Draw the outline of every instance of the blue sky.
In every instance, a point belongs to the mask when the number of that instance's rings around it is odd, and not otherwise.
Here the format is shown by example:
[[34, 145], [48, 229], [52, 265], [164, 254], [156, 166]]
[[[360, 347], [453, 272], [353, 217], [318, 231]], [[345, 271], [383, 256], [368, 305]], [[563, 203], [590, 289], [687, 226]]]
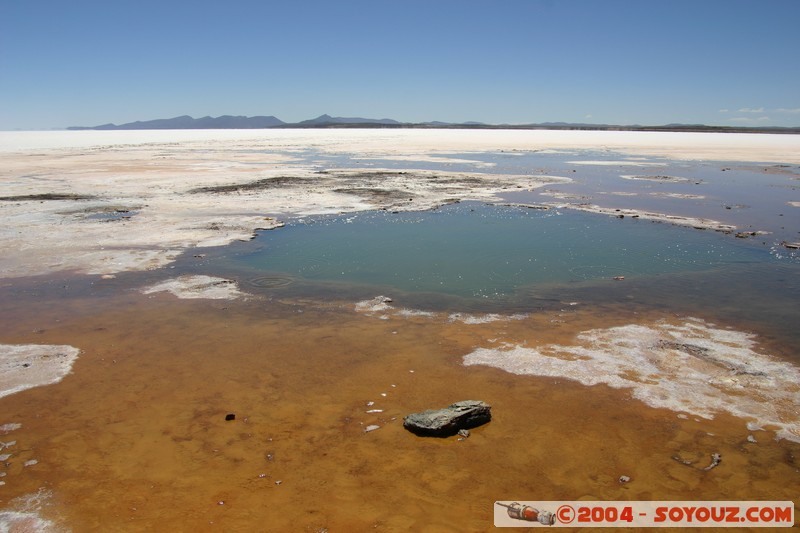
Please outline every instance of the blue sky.
[[519, 123], [556, 121], [627, 124], [703, 123], [725, 125], [800, 126], [800, 0], [372, 0], [368, 1], [170, 0], [0, 0], [0, 129], [43, 129], [191, 115], [274, 115], [285, 121], [298, 121], [326, 113], [337, 116], [388, 117], [411, 122], [432, 120]]

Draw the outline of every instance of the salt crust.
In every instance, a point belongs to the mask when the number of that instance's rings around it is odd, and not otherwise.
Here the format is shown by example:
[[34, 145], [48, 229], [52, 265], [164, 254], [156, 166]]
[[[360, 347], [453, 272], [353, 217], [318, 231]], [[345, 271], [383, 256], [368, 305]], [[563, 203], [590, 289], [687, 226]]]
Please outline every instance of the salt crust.
[[586, 331], [577, 335], [573, 345], [552, 344], [534, 347], [506, 344], [498, 348], [479, 348], [463, 357], [464, 365], [486, 365], [517, 374], [571, 379], [587, 386], [602, 384], [615, 388], [629, 388], [633, 397], [651, 406], [711, 418], [720, 410], [751, 421], [747, 427], [763, 426], [776, 430], [777, 437], [800, 442], [800, 418], [797, 413], [800, 402], [800, 369], [790, 363], [781, 361], [755, 350], [754, 336], [747, 333], [717, 328], [699, 319], [689, 319], [679, 324], [660, 322], [649, 325], [631, 325]]
[[[66, 375], [70, 373], [73, 364], [81, 351], [77, 348], [66, 345], [14, 345], [0, 344], [0, 397], [9, 395], [38, 386], [53, 384], [58, 382]], [[7, 431], [14, 429], [12, 425], [0, 426], [0, 430]]]
[[48, 505], [49, 501], [52, 497], [51, 491], [40, 488], [38, 492], [14, 498], [9, 502], [11, 507], [6, 510], [0, 510], [0, 532], [46, 533], [65, 530], [58, 528], [53, 522], [42, 518], [39, 514], [44, 506]]
[[222, 278], [203, 275], [184, 275], [141, 289], [144, 294], [152, 294], [160, 292], [169, 292], [179, 298], [184, 299], [226, 299], [230, 300], [242, 297], [246, 294], [240, 291], [235, 281]]

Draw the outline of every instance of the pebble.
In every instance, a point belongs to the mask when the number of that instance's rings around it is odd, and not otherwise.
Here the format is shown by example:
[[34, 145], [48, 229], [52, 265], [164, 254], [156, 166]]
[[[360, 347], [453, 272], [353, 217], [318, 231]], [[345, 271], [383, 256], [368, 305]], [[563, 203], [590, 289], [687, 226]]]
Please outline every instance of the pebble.
[[757, 442], [756, 438], [752, 435], [748, 435], [747, 437], [747, 441], [751, 443], [757, 443]]
[[276, 485], [280, 485], [282, 484], [282, 480], [276, 480], [275, 483]]
[[381, 413], [384, 411], [381, 409], [369, 409], [371, 410], [367, 410], [366, 413]]
[[380, 427], [379, 425], [375, 425], [373, 424], [374, 425], [369, 425], [365, 427], [364, 432], [370, 432], [379, 429]]
[[38, 460], [34, 459], [32, 459], [24, 462], [24, 466], [28, 467], [29, 466], [33, 466], [37, 464], [38, 464]]
[[622, 483], [627, 483], [632, 480], [631, 479], [629, 476], [623, 475], [619, 477], [619, 482]]

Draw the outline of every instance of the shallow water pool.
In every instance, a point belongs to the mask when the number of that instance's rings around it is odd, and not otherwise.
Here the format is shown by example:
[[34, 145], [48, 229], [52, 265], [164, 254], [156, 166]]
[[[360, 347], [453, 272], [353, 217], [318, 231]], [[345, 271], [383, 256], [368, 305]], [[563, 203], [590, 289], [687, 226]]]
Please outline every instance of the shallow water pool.
[[775, 261], [767, 250], [739, 242], [730, 236], [688, 228], [671, 227], [642, 220], [616, 218], [556, 209], [534, 209], [467, 202], [443, 207], [434, 211], [401, 213], [373, 212], [331, 217], [311, 217], [293, 221], [277, 231], [262, 232], [257, 239], [261, 246], [257, 251], [236, 256], [234, 262], [249, 269], [317, 281], [343, 282], [392, 287], [402, 291], [442, 293], [470, 298], [503, 298], [526, 286], [565, 284], [623, 277], [627, 279], [673, 273], [707, 271], [732, 265]]

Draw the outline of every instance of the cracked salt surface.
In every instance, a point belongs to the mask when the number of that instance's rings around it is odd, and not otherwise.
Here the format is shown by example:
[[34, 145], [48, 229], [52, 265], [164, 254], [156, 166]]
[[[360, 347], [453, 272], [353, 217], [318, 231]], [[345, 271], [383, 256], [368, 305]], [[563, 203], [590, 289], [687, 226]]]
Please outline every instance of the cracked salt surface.
[[777, 437], [800, 443], [800, 368], [755, 350], [754, 336], [747, 333], [717, 328], [702, 320], [689, 318], [680, 325], [660, 321], [651, 325], [631, 325], [585, 331], [576, 336], [576, 343], [571, 345], [552, 344], [535, 347], [507, 344], [499, 348], [479, 348], [463, 357], [463, 365], [485, 365], [501, 369], [514, 374], [564, 378], [589, 386], [599, 384], [630, 389], [633, 397], [652, 407], [690, 413], [710, 419], [720, 410], [750, 420], [749, 427], [754, 423], [776, 430]]

